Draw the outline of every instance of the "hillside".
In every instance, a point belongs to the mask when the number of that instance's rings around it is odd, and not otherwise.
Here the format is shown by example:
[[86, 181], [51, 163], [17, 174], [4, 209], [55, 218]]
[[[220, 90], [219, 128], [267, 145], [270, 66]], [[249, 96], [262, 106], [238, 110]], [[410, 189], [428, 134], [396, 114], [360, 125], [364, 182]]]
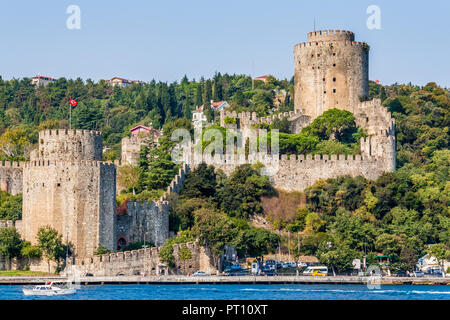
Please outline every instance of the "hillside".
[[[390, 256], [393, 268], [411, 269], [419, 257], [426, 253], [429, 244], [445, 255], [449, 255], [450, 233], [450, 179], [449, 122], [450, 92], [434, 83], [425, 86], [399, 85], [383, 86], [370, 82], [370, 98], [380, 98], [396, 120], [397, 144], [397, 171], [385, 174], [374, 182], [361, 178], [342, 177], [318, 182], [301, 194], [287, 194], [274, 190], [267, 178], [260, 175], [258, 167], [246, 165], [240, 167], [229, 177], [214, 172], [213, 168], [204, 166], [189, 174], [182, 192], [172, 203], [170, 229], [182, 233], [170, 243], [199, 237], [218, 256], [226, 244], [232, 243], [240, 254], [254, 256], [275, 251], [280, 243], [283, 251], [289, 251], [294, 255], [315, 255], [324, 263], [342, 272], [350, 270], [353, 257], [361, 258], [367, 250], [370, 263], [376, 263], [378, 253]], [[37, 141], [37, 131], [47, 128], [68, 128], [68, 102], [71, 97], [80, 102], [72, 112], [73, 128], [103, 130], [105, 146], [112, 147], [105, 154], [105, 159], [118, 159], [121, 139], [135, 124], [152, 122], [154, 127], [164, 128], [164, 136], [158, 148], [143, 150], [138, 168], [129, 168], [127, 189], [118, 196], [119, 210], [124, 210], [126, 200], [146, 200], [158, 198], [179, 168], [171, 161], [169, 151], [173, 144], [167, 138], [176, 127], [192, 130], [191, 111], [200, 104], [208, 104], [210, 100], [228, 100], [232, 110], [256, 111], [260, 116], [292, 109], [292, 82], [271, 79], [265, 83], [257, 82], [253, 91], [250, 78], [242, 75], [217, 75], [211, 80], [189, 81], [186, 77], [179, 83], [149, 83], [122, 88], [109, 86], [104, 82], [59, 79], [46, 87], [34, 88], [28, 79], [0, 81], [0, 160], [26, 160]], [[343, 139], [333, 143], [332, 133], [321, 138], [319, 134], [323, 128], [314, 126], [298, 136], [285, 132], [286, 148], [293, 146], [293, 153], [303, 146], [304, 139], [317, 138], [316, 144], [307, 151], [330, 153], [344, 151], [352, 153], [361, 134], [355, 126], [351, 126], [350, 140]], [[0, 201], [0, 219], [18, 218], [21, 198], [2, 194]], [[255, 228], [251, 222], [259, 215], [271, 223], [270, 228]], [[286, 89], [287, 95], [283, 103], [276, 107], [275, 92]], [[320, 126], [327, 126], [333, 114], [326, 114], [320, 121]], [[209, 113], [208, 118], [217, 120], [217, 115]], [[279, 235], [271, 231], [281, 231]]]

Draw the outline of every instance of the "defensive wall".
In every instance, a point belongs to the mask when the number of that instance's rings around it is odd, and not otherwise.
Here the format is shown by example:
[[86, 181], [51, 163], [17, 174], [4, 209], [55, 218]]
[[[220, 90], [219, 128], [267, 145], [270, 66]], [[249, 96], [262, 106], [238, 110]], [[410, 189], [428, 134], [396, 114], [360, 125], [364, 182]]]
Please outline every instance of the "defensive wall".
[[22, 177], [24, 162], [20, 162], [0, 161], [0, 190], [5, 191], [11, 194], [16, 195], [22, 193]]
[[[121, 275], [125, 276], [140, 275], [144, 273], [147, 275], [178, 274], [191, 274], [197, 270], [201, 270], [205, 272], [214, 273], [218, 270], [211, 263], [209, 252], [203, 247], [196, 242], [181, 244], [173, 244], [173, 255], [175, 264], [175, 268], [168, 268], [167, 264], [161, 262], [159, 255], [160, 247], [155, 247], [131, 251], [119, 252], [89, 257], [77, 261], [77, 268], [84, 273], [90, 273], [96, 276], [116, 276]], [[185, 261], [180, 260], [178, 253], [181, 247], [187, 248], [191, 253], [191, 258]]]
[[118, 245], [122, 246], [131, 243], [141, 242], [145, 241], [150, 242], [157, 246], [162, 246], [169, 238], [169, 199], [171, 193], [179, 193], [184, 183], [186, 175], [189, 171], [189, 166], [185, 164], [180, 168], [178, 173], [171, 182], [166, 191], [158, 201], [127, 202], [127, 214], [117, 216], [117, 232], [116, 237]]

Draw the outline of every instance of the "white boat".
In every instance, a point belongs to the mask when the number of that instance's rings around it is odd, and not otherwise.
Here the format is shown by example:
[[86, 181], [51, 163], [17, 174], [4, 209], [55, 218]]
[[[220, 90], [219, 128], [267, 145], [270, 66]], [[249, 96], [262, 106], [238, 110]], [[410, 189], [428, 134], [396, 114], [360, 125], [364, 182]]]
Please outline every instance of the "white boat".
[[48, 282], [44, 285], [36, 286], [32, 288], [24, 288], [22, 289], [25, 296], [49, 296], [76, 294], [76, 289], [72, 288], [63, 288], [56, 286], [51, 282]]

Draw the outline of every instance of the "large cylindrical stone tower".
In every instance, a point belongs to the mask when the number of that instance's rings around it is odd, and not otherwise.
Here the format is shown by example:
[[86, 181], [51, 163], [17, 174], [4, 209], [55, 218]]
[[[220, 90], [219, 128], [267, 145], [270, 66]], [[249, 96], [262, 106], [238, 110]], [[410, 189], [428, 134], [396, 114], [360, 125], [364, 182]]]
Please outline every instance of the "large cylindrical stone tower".
[[101, 133], [97, 131], [80, 130], [56, 129], [54, 130], [44, 130], [39, 132], [39, 149], [37, 157], [39, 159], [54, 160], [60, 161], [64, 160], [69, 161], [76, 161], [87, 160], [102, 161], [102, 137]]
[[361, 98], [368, 98], [368, 59], [369, 46], [365, 43], [355, 41], [354, 33], [349, 31], [333, 30], [312, 32], [308, 34], [308, 41], [296, 45], [294, 49], [294, 55], [295, 71], [294, 76], [295, 86], [295, 110], [304, 110], [305, 114], [315, 118], [328, 109], [336, 108], [350, 111], [354, 113]]

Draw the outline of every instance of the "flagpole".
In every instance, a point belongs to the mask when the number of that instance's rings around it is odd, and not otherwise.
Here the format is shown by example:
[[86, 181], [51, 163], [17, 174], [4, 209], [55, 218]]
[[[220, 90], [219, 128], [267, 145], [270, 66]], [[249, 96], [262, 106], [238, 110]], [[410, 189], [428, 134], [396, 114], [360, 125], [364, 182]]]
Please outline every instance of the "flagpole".
[[69, 129], [71, 129], [71, 112], [72, 106], [70, 102], [69, 103], [69, 115], [70, 113], [69, 118]]

